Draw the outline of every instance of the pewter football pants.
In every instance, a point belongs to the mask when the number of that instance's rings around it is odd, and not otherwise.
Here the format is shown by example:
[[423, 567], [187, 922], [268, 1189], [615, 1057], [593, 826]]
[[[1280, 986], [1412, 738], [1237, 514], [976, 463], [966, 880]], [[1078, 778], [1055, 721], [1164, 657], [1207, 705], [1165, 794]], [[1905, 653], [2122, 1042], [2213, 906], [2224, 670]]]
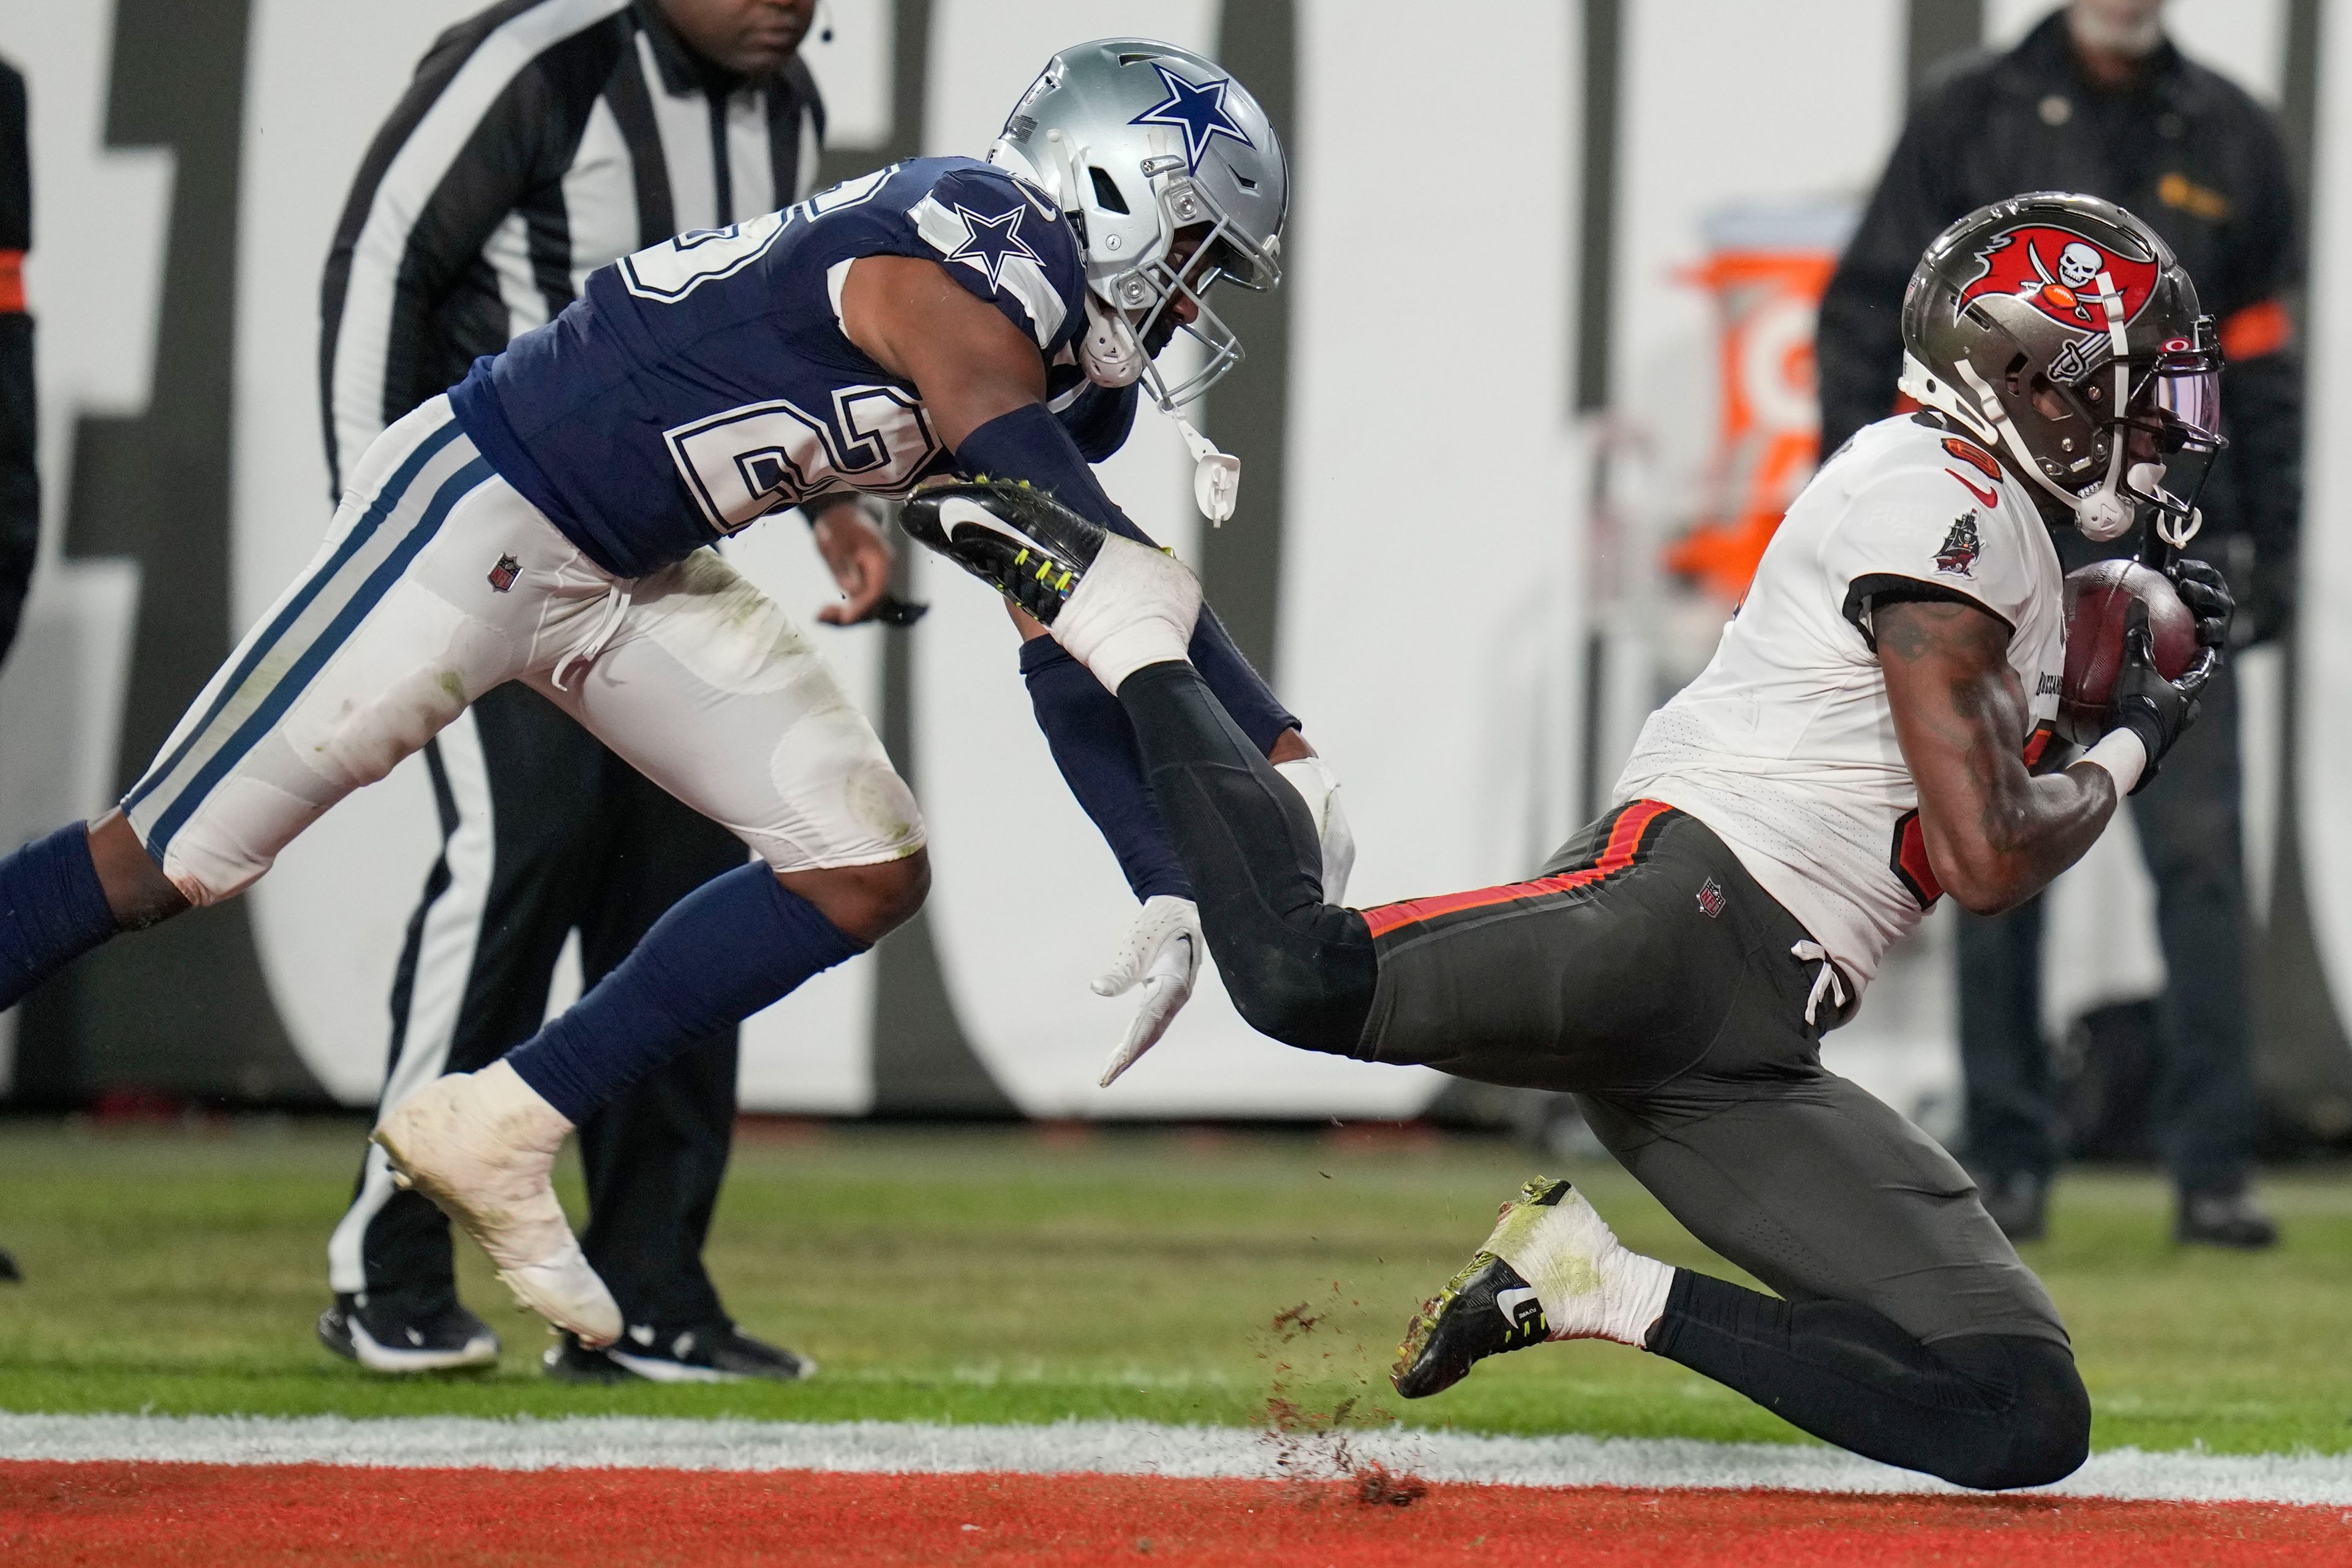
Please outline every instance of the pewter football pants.
[[1654, 802], [1629, 802], [1597, 822], [1529, 881], [1353, 911], [1321, 902], [1316, 837], [1295, 796], [1225, 715], [1192, 666], [1170, 662], [1136, 672], [1118, 691], [1198, 900], [1205, 938], [1238, 1008], [1254, 1026], [1294, 1045], [1384, 1062], [1430, 1065], [1490, 1083], [1574, 1090], [1610, 1150], [1695, 1236], [1776, 1290], [1780, 1300], [1685, 1271], [1649, 1347], [1738, 1390], [1809, 1431], [1862, 1453], [1978, 1487], [2056, 1480], [2081, 1461], [2089, 1412], [2055, 1307], [1978, 1202], [1971, 1183], [1948, 1153], [1887, 1107], [1821, 1067], [1810, 1008], [1817, 970], [1790, 952], [1807, 935], [1698, 819]]

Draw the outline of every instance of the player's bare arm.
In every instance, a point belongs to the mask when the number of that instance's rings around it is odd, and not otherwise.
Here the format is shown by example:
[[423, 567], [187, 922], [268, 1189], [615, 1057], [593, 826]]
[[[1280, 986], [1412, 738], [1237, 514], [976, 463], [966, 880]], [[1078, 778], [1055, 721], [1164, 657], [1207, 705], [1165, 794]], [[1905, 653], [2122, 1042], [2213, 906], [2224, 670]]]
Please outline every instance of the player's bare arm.
[[1917, 785], [1921, 823], [1931, 864], [1945, 890], [1973, 913], [1994, 914], [2031, 897], [2084, 854], [2112, 817], [2117, 799], [2115, 777], [2102, 766], [2080, 763], [2062, 772], [2034, 776], [2023, 762], [2020, 742], [2032, 728], [2024, 690], [2007, 657], [2011, 629], [1986, 610], [1952, 601], [1925, 600], [1885, 605], [1873, 620], [1899, 746]]
[[855, 260], [841, 290], [841, 319], [845, 335], [886, 371], [915, 384], [939, 440], [952, 450], [982, 425], [1045, 396], [1045, 365], [1034, 342], [999, 311], [963, 289], [937, 262], [915, 258], [871, 254]]

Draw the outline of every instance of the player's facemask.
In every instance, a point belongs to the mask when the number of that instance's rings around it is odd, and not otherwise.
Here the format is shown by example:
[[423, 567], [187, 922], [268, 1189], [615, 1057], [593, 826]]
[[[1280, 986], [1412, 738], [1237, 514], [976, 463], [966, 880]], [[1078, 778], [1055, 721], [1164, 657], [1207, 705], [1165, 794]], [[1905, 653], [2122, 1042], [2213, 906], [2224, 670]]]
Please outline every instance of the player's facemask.
[[[2196, 504], [2217, 456], [2228, 445], [2221, 431], [2221, 357], [2217, 347], [2197, 346], [2176, 350], [2168, 345], [2136, 385], [2126, 423], [2127, 430], [2143, 432], [2152, 438], [2161, 461], [2132, 464], [2126, 472], [2126, 493], [2151, 510], [2155, 532], [2176, 549], [2184, 546], [2202, 524]], [[2210, 317], [2198, 320], [2200, 344], [2212, 335]]]
[[[2177, 550], [2186, 545], [2202, 524], [2195, 504], [2215, 457], [2227, 444], [2220, 431], [2220, 353], [2213, 318], [2198, 316], [2190, 337], [2168, 340], [2153, 355], [2129, 356], [2120, 300], [2106, 274], [2099, 274], [2097, 299], [2107, 319], [2106, 341], [2071, 383], [2038, 380], [2036, 385], [2063, 407], [2053, 426], [2079, 421], [2105, 458], [2105, 473], [2072, 492], [2044, 474], [1990, 384], [1965, 362], [1954, 367], [1975, 393], [1977, 406], [1954, 411], [1979, 416], [1994, 438], [2015, 455], [2018, 468], [2073, 512], [2078, 531], [2094, 542], [2107, 542], [2129, 531], [2145, 510], [2158, 536]], [[2159, 462], [2145, 455], [2151, 446]]]
[[[1237, 504], [1240, 461], [1218, 448], [1180, 413], [1244, 358], [1238, 334], [1207, 302], [1210, 290], [1223, 279], [1255, 291], [1279, 286], [1278, 234], [1258, 245], [1223, 210], [1203, 185], [1183, 174], [1184, 158], [1170, 154], [1149, 157], [1139, 165], [1158, 209], [1159, 228], [1145, 262], [1089, 284], [1086, 295], [1087, 326], [1076, 347], [1081, 369], [1096, 384], [1118, 388], [1139, 381], [1159, 408], [1176, 421], [1195, 464], [1194, 496], [1202, 515], [1220, 527]], [[1079, 195], [1075, 213], [1091, 262], [1111, 255], [1112, 211], [1126, 218], [1129, 210], [1115, 181], [1095, 167], [1082, 182], [1073, 163], [1067, 185]], [[1167, 381], [1159, 358], [1180, 331], [1196, 341], [1202, 351], [1198, 369], [1173, 386]], [[1176, 241], [1185, 230], [1199, 235], [1198, 243], [1182, 251]], [[1179, 300], [1191, 302], [1194, 319], [1184, 322], [1175, 308]], [[1130, 222], [1119, 225], [1130, 237], [1139, 226]]]
[[2227, 444], [2221, 428], [2221, 356], [2211, 317], [2199, 317], [2191, 337], [2169, 340], [2154, 354], [2093, 372], [2080, 386], [2063, 390], [2068, 403], [2084, 414], [2111, 399], [2092, 383], [2106, 381], [2122, 389], [2123, 417], [2104, 421], [2109, 453], [2109, 480], [2085, 496], [2095, 505], [2099, 492], [2109, 489], [2129, 507], [2122, 526], [2108, 533], [2082, 530], [2095, 540], [2113, 539], [2145, 512], [2158, 538], [2176, 549], [2185, 546], [2202, 524], [2196, 504], [2215, 459]]
[[[1166, 240], [1144, 263], [1097, 284], [1108, 300], [1110, 310], [1090, 309], [1087, 352], [1090, 374], [1100, 365], [1111, 374], [1095, 377], [1113, 385], [1129, 363], [1159, 407], [1171, 414], [1195, 401], [1245, 357], [1237, 332], [1209, 305], [1208, 293], [1222, 279], [1255, 291], [1278, 286], [1281, 272], [1272, 250], [1279, 239], [1260, 247], [1220, 207], [1202, 184], [1182, 176], [1183, 157], [1171, 154], [1145, 161], [1141, 172], [1153, 182]], [[1201, 352], [1199, 366], [1179, 383], [1169, 384], [1159, 356], [1179, 333], [1193, 339]], [[1198, 230], [1206, 225], [1200, 242], [1179, 266], [1173, 237], [1181, 230]], [[1192, 321], [1181, 321], [1174, 308], [1179, 300], [1190, 301], [1195, 312]]]

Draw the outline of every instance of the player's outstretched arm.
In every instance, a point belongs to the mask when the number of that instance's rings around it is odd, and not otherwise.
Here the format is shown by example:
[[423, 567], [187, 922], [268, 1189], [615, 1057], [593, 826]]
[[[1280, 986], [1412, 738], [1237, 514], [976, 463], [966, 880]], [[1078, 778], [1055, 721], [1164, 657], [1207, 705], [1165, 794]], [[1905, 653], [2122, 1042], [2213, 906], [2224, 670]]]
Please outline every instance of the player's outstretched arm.
[[1920, 820], [1930, 863], [1944, 889], [1974, 913], [1995, 914], [2032, 896], [2082, 856], [2111, 819], [2121, 794], [2114, 773], [2088, 759], [2058, 773], [2034, 776], [2022, 760], [2021, 742], [2031, 728], [2025, 694], [2006, 657], [2011, 630], [1989, 611], [1942, 599], [1883, 605], [1872, 617], [1899, 746], [1918, 788]]

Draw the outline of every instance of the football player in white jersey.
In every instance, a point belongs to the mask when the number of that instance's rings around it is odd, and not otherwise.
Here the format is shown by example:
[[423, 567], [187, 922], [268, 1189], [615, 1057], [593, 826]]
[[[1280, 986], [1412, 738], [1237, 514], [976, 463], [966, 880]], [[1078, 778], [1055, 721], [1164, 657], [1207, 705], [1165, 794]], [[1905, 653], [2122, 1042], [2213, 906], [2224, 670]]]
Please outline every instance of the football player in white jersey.
[[1906, 389], [1924, 409], [1867, 428], [1829, 461], [1792, 507], [1709, 668], [1648, 723], [1607, 813], [1528, 881], [1358, 910], [1324, 902], [1315, 825], [1183, 659], [1199, 590], [1183, 568], [1013, 488], [953, 483], [916, 497], [909, 531], [979, 570], [991, 534], [1052, 555], [1076, 584], [1050, 616], [1052, 635], [1120, 698], [1197, 895], [1208, 942], [1239, 1009], [1260, 1030], [1300, 1047], [1576, 1093], [1601, 1140], [1696, 1237], [1772, 1288], [1777, 1297], [1630, 1253], [1567, 1182], [1531, 1181], [1469, 1263], [1413, 1320], [1393, 1377], [1409, 1398], [1438, 1393], [1485, 1356], [1555, 1339], [1607, 1338], [1676, 1360], [1850, 1450], [1983, 1489], [2046, 1484], [2073, 1471], [2087, 1452], [2089, 1406], [2059, 1314], [1943, 1148], [1819, 1061], [1819, 1036], [1848, 1017], [1884, 952], [1943, 890], [1986, 911], [2029, 897], [2080, 856], [2189, 721], [2226, 634], [2231, 599], [2210, 567], [2175, 569], [2204, 649], [2178, 682], [2156, 669], [2143, 609], [2136, 609], [2103, 731], [2068, 767], [2049, 753], [2063, 666], [2063, 581], [2049, 527], [2115, 538], [2139, 518], [2174, 542], [2194, 527], [2194, 489], [2219, 442], [2211, 324], [2162, 241], [2122, 210], [2089, 197], [2037, 194], [1981, 209], [1941, 235], [1916, 271], [1905, 305]]

